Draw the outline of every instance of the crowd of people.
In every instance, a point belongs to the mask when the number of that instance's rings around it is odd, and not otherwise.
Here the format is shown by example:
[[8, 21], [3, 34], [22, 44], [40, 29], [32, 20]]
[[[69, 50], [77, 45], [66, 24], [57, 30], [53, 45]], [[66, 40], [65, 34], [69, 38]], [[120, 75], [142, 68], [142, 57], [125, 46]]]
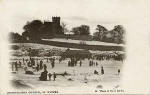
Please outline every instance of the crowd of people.
[[99, 61], [104, 60], [111, 60], [112, 59], [118, 61], [123, 61], [125, 59], [125, 55], [121, 54], [112, 54], [114, 55], [108, 54], [101, 54], [93, 56], [97, 59], [95, 60], [101, 60]]
[[[45, 70], [42, 72], [41, 73], [41, 74], [39, 78], [41, 81], [46, 81], [47, 80], [47, 76], [48, 76], [50, 81], [52, 76], [52, 75], [50, 72], [49, 74], [47, 70], [47, 66], [48, 65], [44, 64], [43, 60], [41, 60], [38, 62], [39, 59], [33, 58], [29, 57], [31, 58], [25, 60], [24, 57], [21, 62], [21, 60], [13, 62], [11, 64], [12, 71], [18, 71], [19, 68], [23, 68], [26, 74], [27, 74], [26, 71], [28, 71], [28, 68], [31, 68], [36, 70], [37, 72], [41, 70]], [[51, 63], [51, 67], [54, 68], [55, 66], [55, 59], [54, 58], [53, 58], [46, 59], [48, 60], [46, 61]], [[54, 71], [53, 76], [55, 82], [56, 75]]]
[[[48, 80], [48, 78], [51, 82], [52, 78], [53, 75], [53, 78], [54, 82], [56, 78], [56, 74], [57, 75], [55, 72], [51, 73], [47, 71], [47, 64], [45, 64], [44, 60], [36, 58], [34, 58], [30, 57], [29, 59], [25, 59], [23, 58], [21, 62], [20, 60], [18, 61], [12, 62], [12, 71], [18, 71], [19, 68], [23, 68], [25, 72], [28, 71], [28, 68], [32, 68], [32, 70], [36, 70], [34, 71], [38, 72], [42, 70], [41, 74], [40, 75], [39, 80], [44, 81]], [[82, 63], [83, 65], [82, 59], [72, 58], [70, 58], [69, 62], [68, 60], [68, 65], [66, 66], [71, 67], [78, 66], [82, 67], [83, 66]], [[56, 63], [55, 60], [57, 59], [53, 58], [44, 58], [47, 59], [47, 63], [50, 63], [51, 65], [52, 70], [54, 68]], [[89, 67], [93, 66], [98, 67], [99, 63], [98, 65], [98, 62], [92, 60], [94, 59], [90, 58], [89, 61], [88, 65]], [[104, 73], [104, 68], [101, 63], [101, 75], [105, 74]], [[98, 60], [99, 57], [102, 59], [100, 59], [101, 61], [104, 57], [98, 56], [98, 57], [93, 58]], [[94, 74], [98, 74], [99, 73], [95, 70], [94, 69]], [[118, 76], [120, 73], [120, 69], [118, 69]], [[107, 60], [110, 58], [104, 58]], [[58, 58], [59, 62], [61, 61]], [[111, 56], [107, 56], [110, 57], [111, 59]]]

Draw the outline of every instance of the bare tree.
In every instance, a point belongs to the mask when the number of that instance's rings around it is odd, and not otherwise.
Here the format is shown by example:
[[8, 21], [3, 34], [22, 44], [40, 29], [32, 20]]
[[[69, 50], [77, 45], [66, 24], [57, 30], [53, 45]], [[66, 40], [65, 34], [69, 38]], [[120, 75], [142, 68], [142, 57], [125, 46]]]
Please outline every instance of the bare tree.
[[66, 26], [67, 26], [67, 24], [63, 22], [61, 23], [62, 31], [65, 35], [66, 32], [68, 32], [68, 30]]

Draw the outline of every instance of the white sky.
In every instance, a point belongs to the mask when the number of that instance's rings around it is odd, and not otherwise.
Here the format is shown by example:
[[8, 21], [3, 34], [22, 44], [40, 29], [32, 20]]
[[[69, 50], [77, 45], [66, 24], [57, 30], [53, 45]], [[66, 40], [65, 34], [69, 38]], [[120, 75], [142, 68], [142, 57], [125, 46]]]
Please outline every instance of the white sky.
[[[82, 24], [85, 24], [90, 26], [91, 32], [95, 32], [96, 25], [100, 24], [105, 26], [109, 30], [113, 28], [114, 25], [127, 23], [130, 19], [132, 17], [136, 16], [136, 14], [129, 14], [129, 10], [130, 12], [134, 11], [138, 11], [137, 10], [142, 2], [142, 0], [138, 2], [137, 3], [138, 0], [90, 0], [42, 0], [9, 0], [5, 0], [1, 5], [5, 8], [6, 18], [5, 20], [9, 22], [9, 25], [7, 22], [8, 28], [9, 26], [9, 31], [13, 31], [15, 32], [22, 33], [23, 31], [22, 27], [26, 24], [27, 21], [31, 21], [35, 19], [45, 20], [49, 20], [51, 21], [52, 16], [60, 16], [62, 21], [66, 23], [68, 28], [70, 29], [73, 27], [78, 26]], [[1, 9], [1, 10], [5, 11], [2, 9]]]

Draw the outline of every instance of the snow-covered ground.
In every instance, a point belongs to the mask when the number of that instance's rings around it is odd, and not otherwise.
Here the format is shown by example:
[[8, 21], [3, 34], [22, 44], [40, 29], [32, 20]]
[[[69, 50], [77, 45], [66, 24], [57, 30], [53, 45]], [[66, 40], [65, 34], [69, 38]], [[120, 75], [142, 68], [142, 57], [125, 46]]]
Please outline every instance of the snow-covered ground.
[[113, 46], [125, 46], [123, 44], [109, 43], [97, 41], [86, 41], [78, 40], [66, 39], [58, 38], [55, 38], [51, 39], [43, 39], [41, 40], [49, 41], [53, 41], [62, 42], [73, 43], [82, 44], [80, 43], [85, 42], [85, 44], [90, 45], [100, 45]]
[[[83, 62], [81, 68], [78, 63], [78, 65], [74, 67], [68, 67], [67, 64], [67, 60], [65, 60], [60, 63], [59, 63], [57, 59], [55, 62], [56, 63], [54, 68], [52, 68], [50, 62], [47, 62], [45, 59], [44, 64], [48, 65], [47, 66], [47, 68], [48, 72], [53, 74], [53, 72], [58, 73], [62, 73], [66, 72], [72, 75], [67, 76], [63, 76], [65, 77], [59, 75], [57, 76], [56, 81], [39, 81], [40, 73], [44, 70], [41, 70], [38, 72], [30, 68], [27, 68], [32, 71], [33, 71], [35, 75], [31, 75], [25, 74], [24, 68], [23, 70], [21, 67], [17, 73], [18, 74], [11, 74], [13, 75], [15, 80], [21, 80], [27, 85], [31, 86], [32, 88], [43, 87], [54, 87], [52, 86], [59, 87], [79, 87], [85, 85], [89, 86], [90, 88], [90, 85], [95, 85], [95, 88], [98, 84], [105, 83], [114, 83], [119, 82], [120, 78], [120, 76], [117, 71], [119, 68], [120, 70], [122, 66], [122, 62], [118, 61], [114, 61], [112, 60], [108, 61], [104, 60], [105, 61], [100, 61], [94, 60], [96, 63], [96, 61], [98, 62], [98, 66], [94, 66], [90, 67], [87, 65], [89, 65], [89, 61], [86, 59], [81, 61]], [[101, 65], [102, 67], [103, 65], [105, 74], [103, 75], [101, 75]], [[98, 75], [94, 74], [94, 70], [98, 71], [99, 74]], [[69, 78], [73, 80], [71, 81], [67, 80], [70, 79]], [[52, 78], [53, 80], [53, 77]]]
[[[27, 49], [31, 48], [32, 49], [36, 49], [43, 50], [43, 52], [47, 51], [48, 50], [53, 50], [51, 49], [59, 50], [63, 52], [69, 48], [65, 47], [60, 47], [47, 45], [39, 44], [33, 43], [35, 44], [31, 43], [15, 43], [13, 44], [9, 44], [12, 45], [16, 45], [20, 47], [20, 49], [18, 50], [11, 50], [10, 48], [10, 53], [12, 54], [16, 53], [15, 54], [19, 55], [23, 55], [24, 56], [26, 52]], [[95, 54], [96, 52], [98, 54], [107, 53], [111, 54], [116, 53], [121, 54], [125, 54], [125, 52], [123, 51], [102, 51], [94, 50], [90, 50], [88, 51]], [[72, 50], [81, 50], [83, 49], [71, 48], [69, 49]]]
[[[43, 70], [38, 71], [38, 72], [29, 67], [28, 69], [34, 72], [34, 75], [31, 75], [25, 74], [25, 72], [23, 68], [19, 68], [19, 70], [15, 75], [14, 73], [12, 74], [13, 80], [19, 81], [19, 82], [32, 88], [48, 87], [53, 88], [53, 87], [64, 88], [72, 88], [70, 87], [85, 88], [85, 87], [88, 89], [93, 88], [95, 89], [100, 87], [100, 88], [104, 89], [108, 87], [113, 88], [120, 87], [120, 78], [122, 71], [119, 76], [118, 73], [118, 69], [122, 70], [123, 61], [107, 60], [95, 60], [93, 61], [98, 63], [98, 66], [89, 66], [89, 61], [88, 59], [82, 60], [82, 66], [80, 67], [78, 63], [77, 66], [73, 67], [68, 67], [68, 61], [69, 59], [64, 60], [59, 63], [59, 62], [57, 59], [55, 62], [55, 66], [53, 69], [51, 66], [51, 62], [46, 60], [47, 57], [42, 56], [40, 57], [36, 57], [34, 58], [40, 59], [44, 59], [44, 63], [45, 65], [46, 63], [48, 72], [53, 74], [53, 72], [58, 73], [64, 73], [65, 71], [71, 75], [66, 76], [62, 76], [58, 75], [56, 79], [56, 81], [39, 81], [39, 78], [42, 71], [43, 73]], [[29, 43], [19, 43], [13, 45], [19, 45], [17, 46], [22, 47], [18, 50], [13, 50], [10, 52], [19, 52], [21, 53], [28, 48], [39, 49], [47, 50], [57, 48], [55, 49], [60, 49], [64, 51], [68, 48], [67, 47], [65, 48], [52, 46], [46, 45], [37, 44]], [[29, 56], [25, 56], [21, 54], [20, 53], [21, 57], [11, 56], [9, 61], [14, 62], [17, 60], [22, 60], [23, 56], [26, 60], [28, 58], [29, 60]], [[104, 70], [104, 75], [101, 75], [101, 66], [103, 66]], [[99, 74], [98, 75], [94, 74], [94, 70], [98, 71]], [[101, 52], [105, 52], [103, 51], [98, 51]], [[96, 53], [97, 51], [93, 52]], [[52, 78], [53, 80], [53, 75]]]

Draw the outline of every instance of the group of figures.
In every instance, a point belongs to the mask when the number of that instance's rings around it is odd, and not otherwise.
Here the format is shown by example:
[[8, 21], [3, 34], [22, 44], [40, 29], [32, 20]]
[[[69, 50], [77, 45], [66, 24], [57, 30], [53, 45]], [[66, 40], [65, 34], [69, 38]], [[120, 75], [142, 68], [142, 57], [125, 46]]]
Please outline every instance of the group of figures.
[[[45, 69], [44, 70], [41, 74], [39, 78], [41, 81], [47, 81], [48, 78], [47, 77], [48, 75], [50, 82], [51, 80], [52, 74], [51, 73], [47, 73], [49, 72]], [[56, 77], [56, 73], [54, 71], [53, 76], [53, 81], [55, 81]]]
[[[41, 70], [45, 70], [42, 72], [41, 73], [41, 74], [39, 78], [41, 81], [46, 81], [48, 79], [47, 76], [48, 76], [50, 81], [52, 76], [53, 76], [53, 80], [55, 81], [56, 77], [55, 71], [52, 75], [50, 72], [49, 74], [47, 70], [47, 66], [48, 65], [44, 64], [43, 60], [40, 60], [39, 64], [38, 62], [37, 64], [35, 60], [37, 59], [35, 59], [30, 57], [28, 61], [28, 59], [25, 60], [23, 57], [22, 62], [20, 60], [18, 61], [12, 62], [12, 71], [18, 71], [19, 68], [24, 68], [25, 72], [25, 74], [34, 74], [32, 72], [27, 69], [27, 68], [31, 68], [36, 70], [37, 72]], [[49, 61], [49, 59], [51, 63], [51, 67], [54, 68], [55, 64], [55, 59], [53, 58], [51, 58], [46, 60]]]
[[[72, 58], [72, 59], [68, 61], [68, 67], [72, 67], [77, 66], [78, 63], [81, 68], [82, 65], [83, 64], [81, 59], [79, 60], [78, 60], [74, 58]], [[92, 61], [94, 60], [90, 60], [89, 62], [89, 66], [96, 66], [97, 68], [98, 64], [99, 63]]]
[[79, 62], [80, 68], [82, 65], [82, 61], [80, 60], [75, 59], [77, 58], [70, 58], [70, 60], [68, 62], [68, 67], [72, 67], [77, 66], [78, 60]]
[[104, 60], [111, 60], [112, 59], [118, 61], [123, 61], [125, 58], [124, 59], [125, 55], [123, 54], [118, 54], [114, 55], [108, 54], [99, 54], [101, 55], [96, 55], [94, 56], [96, 60], [101, 60], [99, 61]]
[[17, 62], [17, 61], [13, 62], [12, 63], [12, 68], [11, 66], [13, 72], [14, 71], [18, 71], [18, 68], [21, 68], [22, 64], [21, 61]]
[[[18, 68], [21, 68], [23, 65], [23, 67], [26, 72], [27, 68], [28, 67], [32, 67], [30, 68], [36, 69], [36, 71], [42, 70], [44, 67], [44, 69], [47, 68], [46, 64], [44, 64], [43, 60], [41, 60], [38, 62], [39, 59], [33, 58], [29, 57], [31, 58], [25, 60], [23, 57], [22, 62], [19, 60], [18, 62], [16, 61], [11, 63], [12, 67], [12, 71], [18, 71]], [[53, 69], [55, 66], [55, 58], [49, 58], [51, 59], [47, 59], [47, 61], [50, 60], [51, 66]]]
[[[43, 70], [40, 75], [39, 80], [44, 81], [48, 80], [48, 78], [51, 82], [52, 79], [52, 77], [55, 82], [56, 76], [57, 74], [55, 72], [51, 73], [50, 74], [47, 70], [47, 66], [41, 58], [40, 60], [37, 58], [33, 58], [29, 57], [31, 58], [25, 60], [24, 57], [21, 62], [19, 59], [18, 63], [16, 60], [16, 62], [12, 62], [12, 71], [17, 71], [19, 70], [17, 69], [22, 67], [27, 75], [28, 73], [29, 75], [28, 70], [29, 72], [28, 68], [32, 68], [32, 70], [34, 70], [38, 72], [39, 71]], [[81, 68], [83, 63], [82, 60], [83, 59], [71, 58], [70, 59], [68, 62], [68, 67], [73, 67], [78, 65], [78, 63]], [[88, 59], [88, 63], [90, 65], [88, 65], [89, 67], [93, 66], [97, 67], [99, 65], [98, 62], [95, 62], [94, 59], [97, 59], [95, 58], [93, 59]], [[55, 62], [56, 64], [55, 60], [57, 59], [53, 58], [44, 58], [48, 61], [46, 62], [51, 64], [51, 68], [54, 68], [55, 66]], [[101, 63], [101, 70], [100, 68], [101, 72], [99, 73], [97, 72], [99, 71], [94, 70], [94, 74], [100, 75], [98, 74], [104, 75], [102, 74], [104, 74], [104, 69]], [[120, 72], [120, 69], [118, 69], [118, 76]], [[60, 64], [60, 60], [59, 58], [59, 62]]]

